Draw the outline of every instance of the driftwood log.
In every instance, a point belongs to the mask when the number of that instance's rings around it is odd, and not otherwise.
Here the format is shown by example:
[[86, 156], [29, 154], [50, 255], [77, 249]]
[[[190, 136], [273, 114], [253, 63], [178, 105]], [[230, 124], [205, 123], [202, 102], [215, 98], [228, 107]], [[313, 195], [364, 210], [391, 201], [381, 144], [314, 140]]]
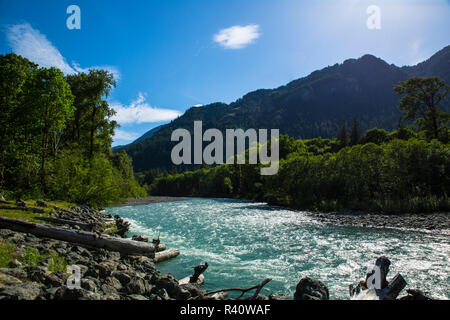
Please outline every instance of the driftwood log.
[[36, 213], [45, 213], [45, 210], [40, 208], [30, 207], [19, 206], [1, 205], [0, 208], [2, 210], [18, 210], [31, 212]]
[[172, 249], [162, 252], [158, 252], [155, 254], [153, 259], [154, 263], [158, 263], [175, 257], [179, 255], [180, 253], [180, 251], [179, 250]]
[[208, 264], [206, 261], [204, 265], [200, 265], [193, 267], [194, 269], [194, 273], [190, 278], [190, 283], [197, 283], [200, 276], [208, 268]]
[[72, 220], [62, 219], [51, 217], [36, 217], [37, 220], [46, 221], [46, 222], [50, 222], [62, 225], [77, 226], [82, 230], [88, 231], [92, 231], [93, 227], [93, 224], [89, 224], [75, 221]]
[[388, 258], [384, 256], [380, 256], [376, 261], [375, 265], [370, 272], [367, 273], [364, 281], [360, 281], [356, 287], [350, 286], [349, 294], [353, 300], [395, 300], [400, 293], [406, 286], [406, 282], [400, 274], [395, 275], [393, 279], [389, 282], [387, 280], [387, 275], [389, 271], [390, 262]]
[[271, 278], [267, 278], [259, 284], [255, 286], [248, 288], [236, 288], [222, 289], [208, 292], [204, 295], [207, 296], [211, 294], [222, 293], [224, 293], [230, 291], [241, 291], [241, 295], [240, 296], [236, 298], [236, 300], [240, 299], [246, 292], [256, 289], [255, 293], [249, 298], [247, 299], [251, 300], [254, 300], [258, 295], [261, 290], [266, 284], [272, 280]]
[[78, 244], [96, 248], [101, 248], [114, 251], [117, 251], [125, 255], [143, 255], [151, 258], [155, 257], [155, 247], [151, 244], [142, 242], [138, 242], [127, 239], [112, 237], [108, 235], [94, 233], [85, 231], [77, 231], [65, 229], [48, 225], [29, 222], [19, 220], [0, 217], [0, 229], [9, 229], [14, 231], [33, 234], [34, 236], [50, 238]]

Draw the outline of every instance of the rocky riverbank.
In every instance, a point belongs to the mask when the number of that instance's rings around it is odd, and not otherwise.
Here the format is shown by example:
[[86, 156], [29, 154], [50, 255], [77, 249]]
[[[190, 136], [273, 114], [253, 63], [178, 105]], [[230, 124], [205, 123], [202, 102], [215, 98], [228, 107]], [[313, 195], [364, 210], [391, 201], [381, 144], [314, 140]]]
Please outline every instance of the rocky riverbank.
[[[221, 287], [213, 296], [196, 283], [180, 282], [172, 274], [161, 274], [151, 257], [139, 255], [126, 255], [118, 252], [70, 242], [35, 236], [29, 233], [10, 230], [4, 226], [0, 230], [0, 300], [158, 300], [225, 299], [227, 295]], [[35, 217], [52, 224], [59, 224], [60, 228], [74, 230], [87, 229], [93, 236], [107, 233], [111, 236], [121, 238], [126, 237], [129, 224], [119, 216], [112, 217], [85, 206], [64, 208], [54, 206], [49, 216]], [[259, 290], [271, 279], [267, 279], [258, 286], [241, 290], [245, 292], [257, 289], [255, 294], [246, 297], [256, 300], [329, 300], [328, 288], [318, 280], [302, 277], [293, 296], [289, 297], [275, 292], [268, 296], [259, 294]], [[28, 207], [24, 201], [18, 201], [15, 208], [29, 213], [39, 211], [37, 207]], [[419, 290], [410, 290], [402, 299], [421, 299], [426, 298]], [[79, 271], [79, 286], [68, 271], [67, 266], [76, 266]], [[48, 209], [47, 203], [36, 201], [36, 205]], [[135, 236], [132, 240], [147, 241], [146, 237]], [[342, 223], [347, 222], [346, 216], [336, 215]], [[364, 217], [370, 221], [380, 222], [380, 217], [372, 218]], [[446, 217], [439, 215], [435, 223]], [[330, 218], [328, 214], [319, 218]], [[193, 270], [186, 270], [187, 276]], [[358, 286], [362, 291], [364, 284]], [[6, 201], [2, 201], [8, 205], [13, 205]]]
[[450, 213], [446, 212], [441, 213], [421, 214], [393, 214], [391, 215], [379, 213], [308, 213], [309, 216], [322, 223], [337, 226], [352, 226], [359, 227], [386, 228], [421, 231], [437, 231], [450, 233]]
[[[161, 300], [186, 299], [201, 296], [207, 292], [195, 284], [179, 285], [178, 280], [169, 274], [161, 274], [156, 267], [152, 259], [145, 256], [124, 256], [118, 252], [101, 249], [43, 237], [37, 237], [31, 234], [18, 232], [6, 229], [0, 229], [0, 247], [2, 255], [2, 263], [7, 265], [0, 269], [0, 300], [153, 300]], [[60, 208], [55, 210], [51, 216], [62, 221], [69, 221], [62, 228], [79, 230], [80, 226], [71, 222], [81, 223], [88, 226], [97, 233], [106, 232], [113, 236], [124, 237], [127, 230], [127, 223], [117, 216], [113, 218], [86, 207], [72, 207], [68, 210]], [[80, 268], [80, 287], [74, 289], [68, 288], [68, 278], [72, 275], [67, 272], [67, 266], [75, 265]]]

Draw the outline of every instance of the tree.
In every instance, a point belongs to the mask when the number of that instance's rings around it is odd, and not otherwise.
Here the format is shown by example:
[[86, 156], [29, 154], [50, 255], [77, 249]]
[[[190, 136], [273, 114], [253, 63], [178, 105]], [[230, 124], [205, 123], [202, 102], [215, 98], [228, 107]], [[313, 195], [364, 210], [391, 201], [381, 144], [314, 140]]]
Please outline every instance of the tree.
[[76, 143], [85, 148], [91, 159], [95, 151], [108, 152], [111, 146], [114, 130], [117, 126], [117, 122], [109, 120], [116, 113], [103, 98], [107, 98], [111, 89], [116, 85], [113, 74], [104, 70], [90, 70], [88, 74], [82, 73], [67, 76], [67, 80], [70, 85], [75, 98], [75, 105], [76, 109], [73, 122], [69, 124], [70, 129], [67, 135], [66, 139]]
[[346, 125], [344, 121], [343, 121], [339, 132], [337, 137], [338, 143], [339, 148], [344, 148], [348, 143], [348, 139]]
[[[30, 123], [27, 123], [26, 114], [27, 116], [26, 94], [30, 89], [31, 80], [37, 69], [37, 65], [22, 57], [12, 53], [5, 55], [0, 55], [0, 157], [0, 188], [6, 179], [7, 181], [9, 176], [14, 176], [15, 183], [19, 184], [17, 176], [18, 171], [25, 172], [29, 171], [19, 168], [28, 167], [33, 167], [29, 157], [33, 153], [29, 149], [33, 144], [34, 136], [29, 133]], [[26, 180], [32, 183], [29, 174]]]
[[65, 81], [64, 74], [59, 69], [51, 67], [50, 69], [42, 68], [38, 70], [33, 84], [33, 93], [30, 97], [34, 102], [33, 108], [29, 111], [35, 115], [36, 125], [41, 129], [41, 183], [44, 189], [46, 188], [46, 160], [49, 149], [49, 141], [52, 135], [59, 132], [65, 128], [66, 122], [73, 114], [74, 109], [73, 104], [73, 96], [71, 92], [69, 84]]
[[356, 119], [354, 119], [352, 125], [350, 133], [350, 144], [351, 146], [355, 145], [359, 143], [360, 137], [359, 125]]
[[415, 120], [421, 130], [425, 130], [429, 136], [438, 139], [441, 131], [447, 133], [448, 123], [450, 119], [450, 115], [444, 112], [438, 108], [438, 104], [442, 101], [450, 90], [450, 86], [438, 77], [422, 78], [415, 77], [407, 80], [394, 87], [394, 91], [403, 96], [400, 101], [399, 109], [404, 113], [400, 121], [400, 125], [405, 121]]
[[369, 130], [364, 134], [360, 140], [360, 143], [365, 144], [370, 143], [374, 143], [378, 145], [380, 145], [385, 142], [389, 141], [389, 134], [386, 130], [382, 129], [374, 128]]

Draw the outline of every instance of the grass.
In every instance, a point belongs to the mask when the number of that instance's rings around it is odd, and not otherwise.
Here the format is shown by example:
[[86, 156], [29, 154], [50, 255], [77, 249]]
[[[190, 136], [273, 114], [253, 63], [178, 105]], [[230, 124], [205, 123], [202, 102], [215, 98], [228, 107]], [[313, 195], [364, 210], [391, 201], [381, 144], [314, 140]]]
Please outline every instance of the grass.
[[27, 248], [25, 253], [23, 257], [23, 261], [28, 265], [38, 265], [40, 261], [45, 259], [47, 257], [46, 256], [42, 254], [35, 248], [34, 248], [28, 247], [30, 248]]
[[[55, 206], [65, 209], [69, 210], [69, 206], [74, 206], [74, 204], [64, 201], [46, 201], [48, 207], [41, 208], [37, 206], [36, 200], [29, 200], [25, 201], [28, 207], [37, 207], [44, 210], [44, 213], [36, 213], [28, 211], [17, 210], [5, 209], [0, 209], [0, 217], [3, 217], [15, 219], [31, 222], [38, 223], [42, 223], [53, 224], [51, 223], [42, 221], [37, 219], [39, 217], [49, 217]], [[9, 201], [14, 204], [14, 201], [10, 200]]]
[[114, 234], [118, 232], [118, 229], [115, 223], [107, 224], [104, 223], [103, 226], [104, 233], [109, 234]]
[[65, 258], [60, 256], [55, 252], [50, 252], [49, 258], [48, 269], [50, 272], [54, 273], [58, 271], [61, 271], [66, 272], [67, 270], [67, 266], [68, 264]]
[[11, 242], [0, 239], [0, 268], [6, 268], [8, 267], [10, 262], [15, 259], [17, 255], [15, 253], [16, 246], [12, 243]]

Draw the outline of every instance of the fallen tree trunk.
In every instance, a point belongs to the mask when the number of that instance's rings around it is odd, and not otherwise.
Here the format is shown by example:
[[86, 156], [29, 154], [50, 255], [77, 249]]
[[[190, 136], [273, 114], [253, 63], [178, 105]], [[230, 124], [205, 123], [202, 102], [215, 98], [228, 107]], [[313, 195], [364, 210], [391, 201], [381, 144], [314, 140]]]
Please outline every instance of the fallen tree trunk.
[[155, 254], [153, 259], [154, 263], [156, 263], [164, 261], [175, 257], [179, 255], [180, 253], [180, 251], [178, 250], [172, 249], [167, 251], [161, 252], [159, 252]]
[[16, 210], [27, 211], [37, 213], [45, 213], [45, 210], [40, 208], [28, 207], [10, 206], [6, 205], [2, 205], [1, 204], [0, 209], [5, 210]]
[[103, 234], [99, 235], [91, 232], [70, 230], [43, 224], [32, 223], [19, 220], [0, 217], [0, 229], [8, 229], [19, 232], [29, 233], [39, 237], [44, 237], [78, 244], [96, 248], [101, 248], [113, 251], [117, 251], [125, 255], [143, 255], [152, 258], [155, 256], [155, 247], [151, 244], [113, 237]]
[[156, 252], [160, 252], [166, 250], [166, 245], [162, 243], [159, 243], [157, 247], [156, 248]]
[[65, 219], [61, 219], [52, 217], [36, 217], [36, 219], [43, 221], [51, 222], [56, 223], [61, 225], [65, 225], [66, 224], [72, 226], [76, 226], [80, 227], [80, 229], [87, 231], [91, 231], [93, 226], [94, 225], [90, 224], [74, 221]]
[[235, 299], [238, 300], [247, 292], [251, 290], [255, 290], [256, 289], [255, 293], [249, 298], [247, 299], [252, 300], [254, 300], [258, 295], [261, 290], [266, 284], [272, 280], [271, 278], [267, 278], [264, 280], [258, 285], [248, 288], [234, 288], [224, 289], [207, 292], [205, 295], [206, 296], [213, 294], [224, 292], [233, 291], [241, 291], [241, 295], [240, 296]]

